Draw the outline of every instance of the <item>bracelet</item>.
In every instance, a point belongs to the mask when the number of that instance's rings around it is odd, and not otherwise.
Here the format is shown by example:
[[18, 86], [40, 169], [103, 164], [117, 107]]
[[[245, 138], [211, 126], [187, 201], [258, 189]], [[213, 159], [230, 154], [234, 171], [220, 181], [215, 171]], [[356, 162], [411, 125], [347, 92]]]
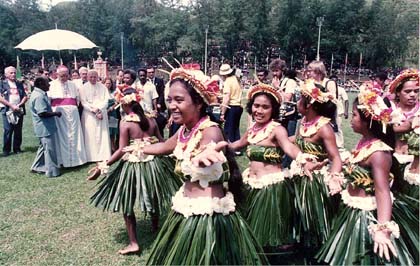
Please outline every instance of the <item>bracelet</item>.
[[107, 161], [105, 160], [103, 161], [98, 163], [97, 167], [101, 172], [102, 176], [103, 175], [107, 174], [109, 169], [109, 165], [107, 165]]
[[338, 193], [342, 191], [343, 189], [344, 184], [346, 183], [346, 178], [345, 180], [343, 172], [328, 172], [328, 174], [324, 177], [324, 181], [328, 186], [330, 195], [333, 195]]
[[370, 223], [368, 226], [368, 230], [371, 236], [373, 237], [377, 231], [383, 231], [390, 232], [392, 237], [397, 238], [399, 238], [400, 234], [400, 230], [398, 225], [396, 222], [392, 221], [386, 221], [388, 222], [380, 223]]

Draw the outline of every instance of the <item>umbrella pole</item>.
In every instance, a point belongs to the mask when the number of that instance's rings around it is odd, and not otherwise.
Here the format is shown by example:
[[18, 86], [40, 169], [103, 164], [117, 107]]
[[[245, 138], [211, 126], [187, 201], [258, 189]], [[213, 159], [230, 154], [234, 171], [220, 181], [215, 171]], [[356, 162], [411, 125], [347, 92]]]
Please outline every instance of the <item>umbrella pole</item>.
[[63, 65], [63, 62], [61, 56], [61, 52], [62, 51], [58, 50], [60, 62], [61, 65]]

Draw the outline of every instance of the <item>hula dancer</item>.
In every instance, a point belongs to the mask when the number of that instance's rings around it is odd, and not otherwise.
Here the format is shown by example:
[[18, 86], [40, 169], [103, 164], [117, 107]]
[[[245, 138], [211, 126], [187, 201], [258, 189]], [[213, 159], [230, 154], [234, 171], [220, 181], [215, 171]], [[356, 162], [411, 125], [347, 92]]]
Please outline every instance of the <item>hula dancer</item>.
[[324, 164], [330, 161], [330, 167], [325, 166], [320, 170], [314, 172], [312, 178], [305, 175], [299, 165], [299, 161], [295, 160], [291, 166], [291, 172], [295, 175], [292, 179], [296, 198], [296, 204], [298, 211], [297, 240], [310, 250], [305, 250], [305, 254], [310, 257], [312, 251], [327, 239], [330, 231], [331, 224], [334, 214], [334, 206], [332, 200], [329, 196], [326, 183], [329, 179], [340, 175], [341, 167], [341, 161], [335, 140], [335, 135], [331, 123], [334, 118], [336, 107], [334, 103], [334, 96], [330, 93], [322, 86], [314, 82], [314, 80], [307, 79], [301, 88], [301, 94], [302, 96], [297, 105], [299, 111], [303, 117], [295, 142], [302, 152], [316, 156], [318, 162], [324, 162]]
[[420, 183], [419, 154], [419, 135], [420, 131], [419, 124], [420, 107], [419, 102], [419, 72], [416, 70], [406, 70], [396, 77], [391, 83], [389, 88], [390, 92], [395, 95], [394, 106], [395, 110], [401, 113], [403, 122], [393, 125], [393, 129], [397, 134], [396, 151], [394, 155], [402, 165], [404, 173], [404, 180], [406, 181], [401, 184], [404, 194], [417, 199], [419, 198], [419, 191], [418, 187]]
[[283, 172], [281, 164], [284, 152], [293, 158], [306, 156], [301, 154], [299, 148], [289, 141], [286, 129], [273, 119], [278, 118], [281, 100], [281, 96], [273, 87], [261, 83], [251, 88], [248, 94], [247, 112], [252, 116], [254, 122], [241, 139], [228, 145], [230, 149], [237, 150], [247, 147], [247, 155], [250, 161], [249, 166], [242, 174], [244, 182], [250, 189], [246, 205], [246, 218], [259, 242], [265, 247], [273, 247], [293, 243], [293, 203], [292, 190], [289, 182], [285, 178], [290, 177], [288, 172]]
[[[338, 176], [330, 180], [328, 185], [332, 194], [341, 192], [342, 204], [329, 238], [318, 253], [317, 258], [332, 265], [373, 265], [385, 263], [384, 258], [393, 264], [412, 265], [413, 262], [408, 250], [411, 239], [404, 238], [400, 232], [399, 225], [410, 233], [419, 224], [414, 224], [410, 217], [400, 221], [393, 216], [393, 196], [390, 190], [390, 182], [394, 178], [390, 172], [392, 164], [392, 152], [395, 141], [394, 133], [391, 126], [386, 126], [396, 118], [392, 113], [392, 109], [388, 107], [380, 96], [379, 91], [375, 90], [372, 83], [366, 83], [360, 87], [360, 93], [353, 106], [353, 111], [351, 125], [354, 131], [363, 136], [350, 156], [349, 163], [345, 165], [343, 179]], [[341, 191], [343, 186], [345, 190]]]
[[[223, 152], [216, 152], [215, 142], [223, 141], [222, 131], [215, 122], [210, 121], [206, 113], [207, 106], [216, 99], [217, 91], [206, 82], [210, 79], [200, 71], [195, 70], [175, 69], [170, 74], [170, 88], [168, 98], [169, 107], [174, 122], [183, 126], [166, 142], [144, 147], [143, 152], [147, 154], [169, 154], [173, 152], [177, 160], [175, 171], [185, 180], [184, 184], [172, 199], [172, 209], [153, 246], [147, 264], [152, 265], [236, 265], [240, 264], [249, 265], [263, 264], [267, 262], [262, 250], [248, 225], [236, 210], [236, 205], [233, 193], [229, 192], [224, 184], [229, 183], [229, 187], [233, 189], [239, 189], [238, 184], [232, 185], [235, 181], [229, 171], [234, 169], [229, 167]], [[218, 150], [226, 143], [218, 144]]]
[[[402, 117], [401, 122], [392, 126], [397, 135], [395, 157], [399, 159], [401, 164], [400, 166], [403, 172], [402, 177], [397, 179], [393, 187], [395, 193], [396, 200], [393, 207], [393, 214], [396, 220], [409, 222], [412, 226], [411, 234], [405, 230], [405, 226], [401, 228], [401, 234], [404, 239], [411, 238], [414, 245], [408, 247], [414, 259], [415, 264], [419, 265], [419, 230], [418, 226], [419, 222], [419, 191], [420, 179], [419, 156], [420, 122], [419, 93], [419, 74], [418, 70], [405, 70], [392, 81], [389, 88], [390, 92], [395, 95], [394, 100], [394, 108]], [[407, 158], [408, 160], [401, 160], [401, 158]]]
[[[122, 210], [130, 242], [126, 248], [119, 250], [119, 254], [135, 253], [140, 251], [136, 233], [136, 221], [133, 206], [138, 205], [142, 211], [151, 213], [152, 219], [152, 231], [156, 231], [158, 227], [159, 211], [169, 206], [171, 198], [181, 185], [181, 180], [172, 174], [174, 165], [173, 160], [167, 157], [144, 156], [141, 151], [143, 147], [162, 140], [155, 121], [146, 117], [139, 103], [141, 96], [132, 88], [126, 88], [124, 93], [116, 96], [116, 100], [120, 102], [122, 108], [127, 115], [121, 120], [119, 136], [119, 148], [114, 152], [109, 160], [100, 163], [89, 171], [93, 173], [87, 178], [92, 180], [97, 178], [101, 172], [107, 175], [98, 183], [98, 188], [96, 192], [91, 198], [91, 202], [96, 206], [100, 206], [105, 210], [117, 212]], [[108, 172], [108, 167], [121, 158], [117, 166]]]

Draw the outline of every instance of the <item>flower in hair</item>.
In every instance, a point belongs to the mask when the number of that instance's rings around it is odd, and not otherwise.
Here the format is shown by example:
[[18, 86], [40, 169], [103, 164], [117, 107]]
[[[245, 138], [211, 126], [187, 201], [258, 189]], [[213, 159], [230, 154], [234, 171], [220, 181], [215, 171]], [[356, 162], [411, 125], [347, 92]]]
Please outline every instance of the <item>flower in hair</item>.
[[301, 87], [301, 92], [302, 94], [311, 98], [311, 103], [317, 102], [321, 103], [325, 103], [329, 101], [336, 103], [336, 100], [333, 94], [327, 91], [323, 92], [321, 88], [323, 88], [322, 85], [316, 83], [315, 80], [311, 79], [307, 79]]
[[395, 93], [395, 90], [402, 84], [407, 81], [412, 80], [417, 82], [417, 86], [419, 86], [419, 71], [416, 69], [408, 69], [403, 71], [390, 83], [389, 88], [389, 92], [391, 93]]
[[260, 83], [250, 88], [248, 94], [248, 100], [251, 100], [253, 96], [257, 93], [262, 92], [267, 93], [273, 96], [278, 103], [281, 103], [282, 99], [282, 98], [278, 91], [273, 87], [269, 85], [262, 83]]

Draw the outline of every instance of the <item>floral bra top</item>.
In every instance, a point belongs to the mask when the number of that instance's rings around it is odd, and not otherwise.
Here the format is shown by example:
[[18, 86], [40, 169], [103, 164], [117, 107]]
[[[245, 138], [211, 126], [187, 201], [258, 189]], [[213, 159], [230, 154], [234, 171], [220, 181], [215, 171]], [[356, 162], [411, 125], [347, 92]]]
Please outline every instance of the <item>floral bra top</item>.
[[256, 144], [270, 137], [273, 131], [277, 127], [281, 124], [272, 120], [265, 125], [261, 128], [256, 130], [254, 124], [248, 129], [247, 134], [247, 140], [249, 144], [247, 148], [247, 156], [250, 161], [257, 161], [272, 164], [276, 164], [281, 163], [282, 158], [284, 154], [283, 150], [279, 147], [271, 146], [263, 146]]
[[175, 173], [185, 180], [189, 180], [192, 182], [198, 181], [201, 187], [206, 187], [210, 184], [216, 183], [220, 184], [229, 180], [229, 168], [227, 163], [216, 163], [208, 167], [197, 167], [192, 164], [191, 160], [204, 149], [200, 147], [200, 143], [204, 129], [215, 126], [218, 126], [217, 123], [210, 121], [209, 117], [207, 116], [201, 119], [187, 134], [185, 126], [182, 126], [178, 131], [178, 139], [177, 144], [172, 154], [176, 157]]
[[[381, 141], [380, 140], [376, 140], [366, 145], [361, 148], [353, 150], [349, 160], [349, 163], [343, 166], [344, 175], [350, 185], [362, 189], [369, 195], [374, 195], [374, 182], [371, 167], [366, 167], [360, 166], [359, 163], [365, 160], [375, 152], [378, 151], [392, 151], [393, 149]], [[390, 174], [389, 179], [391, 181], [393, 180], [393, 176], [394, 175]]]
[[247, 157], [248, 157], [250, 161], [255, 161], [262, 162], [270, 164], [277, 164], [281, 163], [284, 153], [282, 149], [279, 147], [262, 146], [254, 145], [249, 145], [247, 148]]
[[325, 125], [330, 123], [330, 119], [322, 116], [319, 117], [319, 118], [308, 124], [303, 120], [299, 129], [299, 135], [295, 138], [295, 143], [303, 153], [311, 154], [317, 156], [319, 161], [321, 161], [329, 157], [325, 147], [323, 143], [313, 143], [305, 140], [304, 138], [308, 138], [314, 135]]

